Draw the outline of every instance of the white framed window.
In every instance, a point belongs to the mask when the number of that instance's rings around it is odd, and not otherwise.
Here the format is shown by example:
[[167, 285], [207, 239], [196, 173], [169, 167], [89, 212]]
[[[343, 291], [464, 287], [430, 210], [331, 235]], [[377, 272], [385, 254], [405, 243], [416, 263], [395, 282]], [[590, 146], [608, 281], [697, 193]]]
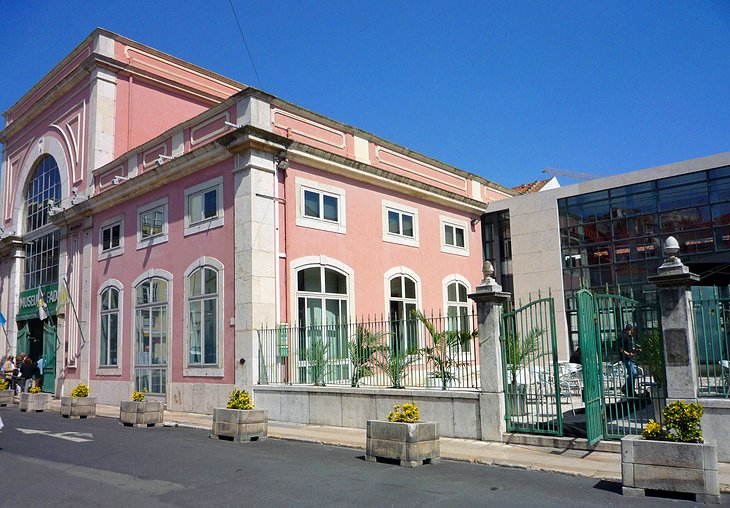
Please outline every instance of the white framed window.
[[465, 256], [469, 256], [468, 227], [468, 222], [450, 217], [440, 216], [440, 223], [441, 251], [448, 253]]
[[101, 285], [97, 299], [99, 321], [98, 322], [98, 354], [97, 375], [117, 375], [121, 373], [122, 323], [121, 318], [122, 314], [123, 288], [122, 283], [115, 279], [111, 279]]
[[[473, 330], [470, 304], [468, 299], [469, 287], [464, 277], [455, 274], [449, 276], [443, 280], [445, 295], [445, 304], [447, 320], [446, 325], [446, 329], [450, 331], [457, 331], [471, 334]], [[472, 347], [470, 343], [464, 343], [458, 346], [462, 352], [469, 352]]]
[[418, 212], [416, 208], [393, 202], [382, 200], [382, 215], [383, 241], [416, 247], [419, 247]]
[[138, 208], [137, 213], [137, 250], [166, 242], [168, 239], [168, 198], [165, 197]]
[[123, 216], [116, 216], [101, 223], [99, 230], [99, 250], [98, 259], [101, 260], [120, 255], [124, 253], [124, 225]]
[[297, 177], [296, 182], [297, 210], [296, 223], [299, 226], [346, 234], [346, 194], [345, 189]]
[[418, 318], [414, 315], [414, 311], [421, 308], [421, 281], [418, 275], [412, 270], [404, 266], [398, 266], [389, 270], [384, 274], [385, 292], [385, 302], [389, 317], [391, 347], [396, 351], [411, 354], [419, 348], [421, 342], [418, 335]]
[[223, 376], [223, 347], [224, 325], [223, 285], [224, 277], [223, 264], [215, 258], [203, 256], [190, 265], [185, 272], [184, 296], [186, 305], [185, 327], [184, 331], [186, 339], [184, 347], [185, 363], [184, 376]]
[[185, 223], [184, 234], [185, 236], [223, 226], [223, 176], [218, 177], [185, 190]]
[[145, 389], [153, 394], [166, 394], [168, 373], [169, 355], [168, 347], [171, 328], [170, 315], [171, 277], [167, 279], [167, 274], [161, 270], [151, 270], [135, 279], [134, 286], [134, 359], [135, 390], [141, 391]]

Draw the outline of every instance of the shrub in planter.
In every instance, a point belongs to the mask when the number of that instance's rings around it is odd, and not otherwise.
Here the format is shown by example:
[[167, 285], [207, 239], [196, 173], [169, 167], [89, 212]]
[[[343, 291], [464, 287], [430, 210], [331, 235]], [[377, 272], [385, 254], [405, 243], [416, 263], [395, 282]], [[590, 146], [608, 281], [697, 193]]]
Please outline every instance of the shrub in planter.
[[62, 396], [61, 401], [60, 413], [64, 418], [79, 419], [94, 418], [96, 415], [96, 398], [89, 397], [90, 391], [87, 385], [81, 383], [74, 388], [69, 396]]
[[152, 427], [163, 423], [163, 403], [160, 401], [146, 401], [145, 398], [146, 389], [140, 391], [134, 391], [130, 401], [121, 401], [120, 406], [120, 421], [123, 425], [133, 427]]
[[372, 420], [367, 420], [366, 449], [366, 461], [396, 461], [402, 466], [413, 467], [427, 463], [433, 463], [438, 461], [440, 457], [440, 447], [438, 426], [437, 422], [420, 422], [420, 413], [414, 402], [395, 406], [388, 416], [388, 421]]
[[211, 437], [239, 442], [256, 441], [267, 437], [268, 425], [268, 410], [255, 410], [250, 394], [244, 390], [234, 390], [230, 395], [226, 408], [214, 408], [212, 432]]
[[703, 411], [701, 404], [674, 401], [663, 409], [664, 426], [652, 420], [647, 426], [641, 436], [626, 436], [621, 440], [622, 456], [622, 478], [624, 495], [643, 496], [646, 489], [680, 492], [695, 494], [697, 502], [719, 503], [720, 498], [719, 493], [717, 451], [715, 442], [703, 442], [700, 421]]
[[3, 407], [13, 403], [14, 391], [9, 388], [9, 381], [0, 381], [0, 407]]
[[23, 412], [41, 412], [48, 409], [51, 398], [51, 393], [42, 393], [40, 387], [33, 387], [27, 392], [21, 392], [19, 398], [19, 409]]

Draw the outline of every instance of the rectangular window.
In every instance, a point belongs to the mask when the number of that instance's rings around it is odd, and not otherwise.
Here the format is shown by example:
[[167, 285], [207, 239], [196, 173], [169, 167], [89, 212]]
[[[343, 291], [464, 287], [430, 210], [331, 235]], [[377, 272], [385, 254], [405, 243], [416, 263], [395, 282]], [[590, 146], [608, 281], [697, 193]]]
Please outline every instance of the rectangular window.
[[446, 224], [448, 225], [444, 225], [445, 243], [447, 245], [463, 248], [465, 247], [465, 232], [463, 228]]
[[142, 249], [168, 241], [168, 198], [165, 197], [149, 203], [137, 209], [137, 249]]
[[140, 215], [140, 224], [141, 226], [140, 231], [141, 239], [146, 240], [159, 235], [163, 234], [164, 215], [164, 205], [150, 210], [143, 211]]
[[219, 177], [185, 190], [185, 229], [184, 234], [187, 235], [209, 230], [223, 225], [223, 177]]
[[116, 248], [120, 247], [121, 231], [121, 223], [118, 223], [102, 228], [102, 234], [101, 232], [102, 240], [102, 252], [106, 252]]
[[346, 233], [345, 210], [345, 193], [343, 189], [326, 184], [297, 177], [296, 181], [297, 193], [297, 211], [296, 224], [300, 226], [343, 234]]
[[444, 216], [440, 216], [441, 232], [441, 252], [466, 256], [468, 255], [468, 236], [467, 234], [468, 222], [456, 218]]
[[417, 209], [408, 205], [382, 200], [383, 222], [383, 241], [391, 243], [396, 243], [415, 247], [419, 247], [418, 218]]

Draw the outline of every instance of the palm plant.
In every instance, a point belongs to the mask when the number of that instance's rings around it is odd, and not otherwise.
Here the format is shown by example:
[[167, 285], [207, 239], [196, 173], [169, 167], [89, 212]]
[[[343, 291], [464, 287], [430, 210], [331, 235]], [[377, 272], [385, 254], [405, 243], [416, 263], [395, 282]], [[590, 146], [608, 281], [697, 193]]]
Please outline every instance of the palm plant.
[[306, 353], [307, 364], [308, 362], [309, 377], [315, 386], [325, 386], [325, 381], [327, 358], [327, 353], [328, 345], [320, 338], [313, 338]]
[[361, 379], [373, 375], [373, 357], [375, 353], [383, 348], [382, 343], [382, 339], [388, 334], [385, 332], [373, 332], [358, 324], [354, 338], [348, 342], [348, 353], [350, 361], [352, 365], [351, 384], [352, 387], [358, 387]]
[[503, 342], [505, 359], [510, 375], [510, 380], [512, 388], [512, 393], [516, 393], [517, 379], [517, 374], [520, 368], [528, 361], [548, 353], [539, 353], [540, 338], [546, 331], [540, 328], [531, 328], [524, 337], [514, 331], [514, 329], [510, 329], [506, 334]]
[[385, 371], [391, 383], [392, 388], [404, 388], [403, 381], [408, 366], [415, 362], [419, 358], [414, 355], [410, 355], [396, 347], [384, 347], [374, 354], [372, 358], [373, 364]]
[[423, 312], [416, 310], [412, 313], [422, 324], [432, 338], [431, 345], [424, 348], [421, 351], [429, 361], [433, 362], [435, 370], [435, 377], [441, 379], [442, 386], [442, 390], [446, 390], [449, 381], [455, 379], [454, 370], [467, 362], [461, 361], [452, 353], [460, 348], [466, 347], [469, 342], [477, 336], [477, 329], [470, 332], [463, 330], [447, 330], [437, 331], [432, 321], [427, 318]]

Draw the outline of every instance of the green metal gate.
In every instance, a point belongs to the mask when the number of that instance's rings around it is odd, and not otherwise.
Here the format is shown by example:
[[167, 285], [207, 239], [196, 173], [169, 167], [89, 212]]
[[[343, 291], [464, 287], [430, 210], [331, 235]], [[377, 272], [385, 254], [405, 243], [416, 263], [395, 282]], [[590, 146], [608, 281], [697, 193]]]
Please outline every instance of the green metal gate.
[[44, 323], [43, 330], [43, 351], [44, 365], [42, 391], [51, 393], [55, 393], [56, 377], [56, 355], [59, 346], [56, 327], [49, 323]]
[[561, 399], [554, 312], [554, 302], [552, 297], [538, 299], [516, 309], [503, 314], [500, 340], [503, 364], [503, 376], [505, 389], [507, 430], [513, 432], [527, 432], [562, 436], [562, 422]]
[[647, 423], [652, 419], [659, 421], [666, 398], [666, 379], [661, 335], [660, 314], [657, 304], [641, 302], [624, 296], [611, 294], [594, 294], [587, 290], [582, 290], [577, 293], [579, 336], [582, 357], [587, 439], [591, 444], [601, 439], [619, 439], [628, 434], [640, 434]]

